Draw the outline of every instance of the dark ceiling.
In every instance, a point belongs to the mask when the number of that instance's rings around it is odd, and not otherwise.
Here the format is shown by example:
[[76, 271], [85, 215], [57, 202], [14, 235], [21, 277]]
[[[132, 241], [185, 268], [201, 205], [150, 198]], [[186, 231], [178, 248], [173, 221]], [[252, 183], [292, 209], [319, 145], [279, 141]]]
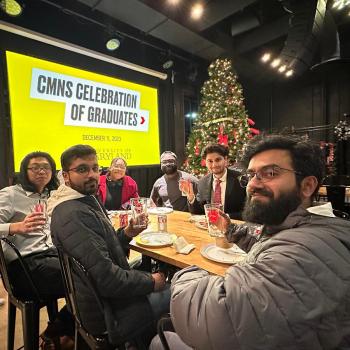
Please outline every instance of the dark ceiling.
[[[175, 7], [168, 4], [167, 0], [26, 0], [23, 14], [18, 18], [10, 18], [1, 12], [0, 19], [57, 37], [102, 52], [104, 47], [93, 43], [101, 40], [101, 33], [118, 32], [124, 39], [122, 46], [133, 40], [127, 53], [121, 47], [114, 55], [161, 70], [163, 61], [169, 58], [179, 59], [185, 65], [192, 65], [193, 62], [206, 64], [218, 57], [231, 57], [238, 72], [248, 79], [255, 80], [263, 79], [279, 74], [261, 63], [260, 58], [263, 52], [268, 50], [281, 57], [286, 66], [294, 67], [297, 75], [324, 61], [350, 58], [349, 41], [350, 18], [345, 11], [337, 12], [331, 9], [331, 0], [203, 0], [205, 8], [204, 17], [197, 22], [190, 19], [190, 7], [196, 2], [192, 0], [183, 0]], [[158, 52], [148, 60], [140, 61], [140, 49], [136, 49], [138, 43], [153, 49]], [[82, 27], [87, 35], [81, 35]]]

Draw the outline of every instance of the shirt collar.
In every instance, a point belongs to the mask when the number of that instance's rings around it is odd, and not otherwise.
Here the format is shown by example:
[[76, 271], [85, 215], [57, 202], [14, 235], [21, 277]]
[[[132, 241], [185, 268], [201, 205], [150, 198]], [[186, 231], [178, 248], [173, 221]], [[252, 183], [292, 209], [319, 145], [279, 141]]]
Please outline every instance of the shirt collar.
[[41, 195], [38, 193], [25, 190], [23, 188], [21, 185], [19, 185], [21, 188], [25, 193], [27, 197], [32, 197], [34, 195], [38, 194], [38, 195], [47, 197], [48, 195], [48, 190], [46, 189], [45, 188]]
[[226, 182], [227, 178], [227, 170], [225, 167], [225, 171], [222, 177], [221, 178], [217, 178], [213, 173], [213, 180], [219, 179], [221, 182]]

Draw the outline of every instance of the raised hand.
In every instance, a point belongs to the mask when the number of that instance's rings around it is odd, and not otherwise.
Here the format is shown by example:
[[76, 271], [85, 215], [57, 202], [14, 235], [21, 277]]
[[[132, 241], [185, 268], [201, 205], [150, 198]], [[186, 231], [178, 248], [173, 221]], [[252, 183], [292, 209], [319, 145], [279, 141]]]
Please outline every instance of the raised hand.
[[132, 217], [130, 220], [128, 225], [125, 229], [124, 231], [126, 235], [130, 238], [132, 238], [136, 236], [141, 233], [141, 232], [147, 228], [149, 222], [148, 215], [144, 213], [140, 214], [140, 217], [141, 215], [140, 221], [144, 223], [144, 227], [140, 227], [140, 226], [135, 227], [135, 221]]
[[226, 232], [228, 228], [231, 223], [230, 217], [226, 214], [223, 211], [219, 210], [219, 214], [220, 214], [217, 220], [216, 226], [223, 232]]
[[46, 219], [42, 212], [32, 212], [25, 217], [23, 221], [14, 223], [11, 223], [10, 228], [10, 234], [25, 234], [27, 233], [39, 231], [45, 224], [46, 223]]
[[194, 194], [193, 185], [191, 181], [183, 179], [180, 179], [179, 184], [179, 188], [182, 193], [187, 196], [187, 199], [191, 202], [194, 198]]

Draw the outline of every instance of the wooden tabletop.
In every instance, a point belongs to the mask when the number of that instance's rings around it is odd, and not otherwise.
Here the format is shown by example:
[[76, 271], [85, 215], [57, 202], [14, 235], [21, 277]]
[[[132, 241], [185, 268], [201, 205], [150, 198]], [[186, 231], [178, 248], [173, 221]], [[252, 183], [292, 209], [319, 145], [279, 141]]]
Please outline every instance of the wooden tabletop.
[[[189, 244], [193, 243], [195, 245], [195, 249], [187, 255], [177, 253], [174, 247], [152, 248], [138, 245], [134, 240], [130, 243], [130, 248], [143, 254], [180, 268], [184, 268], [192, 265], [196, 265], [206, 270], [210, 273], [223, 276], [226, 270], [231, 265], [215, 262], [207, 259], [202, 256], [200, 252], [201, 248], [211, 243], [215, 243], [214, 238], [210, 237], [207, 231], [196, 227], [195, 224], [189, 221], [191, 214], [184, 212], [175, 211], [172, 213], [167, 215], [167, 224], [168, 232], [175, 234], [179, 237], [183, 236]], [[150, 225], [152, 229], [157, 230], [157, 215], [150, 215], [149, 217], [151, 222]]]

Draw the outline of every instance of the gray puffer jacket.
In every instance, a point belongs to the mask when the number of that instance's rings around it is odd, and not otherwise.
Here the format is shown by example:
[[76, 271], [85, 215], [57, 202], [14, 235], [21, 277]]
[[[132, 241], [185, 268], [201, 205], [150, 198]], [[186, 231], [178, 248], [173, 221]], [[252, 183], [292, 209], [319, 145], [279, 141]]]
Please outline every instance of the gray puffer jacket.
[[[275, 227], [264, 227], [259, 239], [250, 249], [246, 261], [240, 265], [230, 267], [227, 271], [225, 277], [213, 276], [195, 266], [179, 271], [174, 277], [172, 284], [171, 314], [176, 331], [186, 343], [196, 349], [219, 349], [270, 350], [275, 349], [292, 350], [350, 349], [350, 222], [342, 219], [325, 217], [312, 214], [300, 207], [289, 215], [281, 226]], [[246, 246], [248, 241], [243, 241]]]

